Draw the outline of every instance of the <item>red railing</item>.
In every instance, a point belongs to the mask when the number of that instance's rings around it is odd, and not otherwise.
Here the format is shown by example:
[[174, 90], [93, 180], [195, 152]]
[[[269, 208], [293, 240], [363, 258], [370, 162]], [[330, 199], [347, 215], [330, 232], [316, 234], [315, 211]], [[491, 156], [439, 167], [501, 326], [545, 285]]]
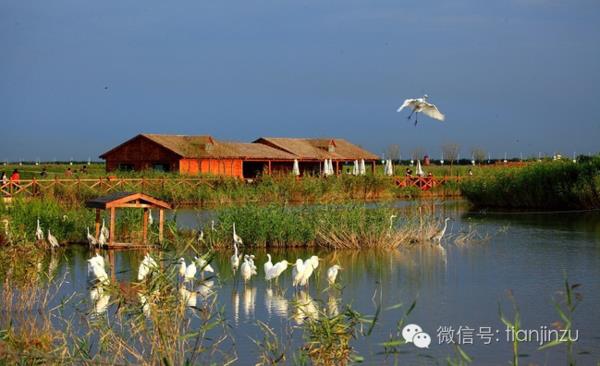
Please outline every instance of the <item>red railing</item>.
[[415, 187], [420, 189], [426, 191], [440, 185], [444, 185], [448, 182], [458, 182], [463, 178], [459, 176], [445, 176], [441, 177], [427, 176], [423, 177], [415, 176], [405, 176], [403, 177], [396, 177], [395, 180], [396, 185], [403, 187]]

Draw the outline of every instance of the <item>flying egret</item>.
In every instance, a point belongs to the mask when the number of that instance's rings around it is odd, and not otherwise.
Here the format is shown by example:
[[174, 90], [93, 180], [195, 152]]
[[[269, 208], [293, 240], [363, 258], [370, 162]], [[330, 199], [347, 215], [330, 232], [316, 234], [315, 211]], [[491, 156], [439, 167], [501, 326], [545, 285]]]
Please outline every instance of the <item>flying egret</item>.
[[179, 274], [181, 278], [182, 276], [184, 284], [186, 282], [193, 281], [194, 278], [197, 271], [195, 263], [193, 261], [188, 265], [187, 266], [184, 258], [180, 258], [179, 261], [180, 266], [179, 273]]
[[108, 240], [110, 236], [110, 234], [109, 230], [105, 225], [105, 220], [103, 219], [102, 221], [101, 232], [104, 236], [106, 240]]
[[47, 239], [51, 246], [51, 248], [58, 248], [59, 246], [59, 244], [57, 238], [51, 234], [50, 229], [48, 229], [47, 238]]
[[38, 242], [39, 241], [43, 241], [44, 239], [44, 234], [40, 225], [40, 221], [38, 217], [37, 221], [37, 225], [36, 229], [35, 236]]
[[431, 240], [436, 241], [437, 241], [439, 245], [441, 245], [441, 241], [444, 235], [447, 228], [447, 224], [449, 220], [452, 220], [448, 217], [446, 217], [444, 221], [444, 225], [442, 229], [436, 232], [431, 238]]
[[274, 266], [271, 260], [271, 255], [267, 253], [268, 261], [264, 263], [263, 267], [264, 269], [265, 279], [267, 279], [269, 272], [273, 267]]
[[98, 243], [98, 242], [94, 236], [90, 234], [90, 231], [88, 226], [87, 228], [87, 239], [90, 247], [95, 247]]
[[427, 99], [429, 98], [426, 93], [422, 98], [410, 99], [406, 99], [403, 103], [398, 109], [397, 112], [401, 112], [405, 108], [411, 108], [412, 110], [408, 117], [409, 121], [414, 113], [415, 115], [415, 121], [414, 125], [416, 126], [418, 122], [418, 113], [423, 113], [428, 116], [432, 118], [440, 121], [444, 121], [445, 117], [438, 109], [434, 104], [428, 102]]
[[330, 286], [334, 285], [338, 274], [338, 271], [342, 269], [341, 266], [340, 266], [336, 264], [329, 268], [327, 272], [327, 279], [329, 286]]

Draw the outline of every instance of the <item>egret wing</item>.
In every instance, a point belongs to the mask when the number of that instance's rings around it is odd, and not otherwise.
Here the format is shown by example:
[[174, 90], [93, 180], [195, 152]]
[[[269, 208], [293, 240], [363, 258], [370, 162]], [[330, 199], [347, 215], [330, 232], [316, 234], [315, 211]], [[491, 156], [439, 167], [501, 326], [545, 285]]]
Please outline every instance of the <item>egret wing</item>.
[[440, 121], [444, 121], [445, 120], [445, 116], [439, 111], [435, 105], [427, 102], [423, 102], [422, 108], [421, 112], [432, 118]]
[[397, 112], [399, 112], [408, 107], [415, 108], [418, 101], [417, 99], [406, 99], [403, 103], [397, 110]]

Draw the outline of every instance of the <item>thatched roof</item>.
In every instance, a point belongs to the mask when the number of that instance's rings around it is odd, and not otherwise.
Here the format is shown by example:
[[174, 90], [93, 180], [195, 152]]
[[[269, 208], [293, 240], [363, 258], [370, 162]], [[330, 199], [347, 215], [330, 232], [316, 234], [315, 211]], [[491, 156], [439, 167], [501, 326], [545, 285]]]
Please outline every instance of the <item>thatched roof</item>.
[[320, 139], [300, 138], [284, 138], [262, 137], [255, 141], [255, 143], [260, 143], [284, 150], [295, 155], [300, 159], [312, 159], [321, 160], [325, 159], [344, 160], [358, 160], [362, 159], [369, 160], [379, 160], [378, 156], [366, 150], [343, 139], [325, 138]]
[[279, 160], [322, 160], [326, 159], [343, 160], [354, 160], [358, 159], [377, 160], [377, 156], [343, 139], [334, 139], [330, 138], [322, 139], [280, 138], [261, 138], [251, 143], [220, 141], [208, 135], [175, 135], [153, 134], [140, 134], [103, 154], [99, 157], [105, 158], [111, 153], [126, 145], [136, 139], [143, 138], [151, 141], [183, 158], [214, 158], [221, 159], [225, 158]]

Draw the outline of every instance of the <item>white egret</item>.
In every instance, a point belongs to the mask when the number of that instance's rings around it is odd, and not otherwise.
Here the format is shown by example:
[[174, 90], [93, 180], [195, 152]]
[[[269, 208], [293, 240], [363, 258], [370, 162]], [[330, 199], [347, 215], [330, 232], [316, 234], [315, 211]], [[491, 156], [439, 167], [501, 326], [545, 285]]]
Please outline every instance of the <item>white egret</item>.
[[37, 221], [37, 225], [35, 235], [37, 241], [43, 241], [44, 239], [44, 234], [40, 225], [40, 221], [38, 217]]
[[300, 286], [308, 286], [308, 283], [311, 276], [315, 269], [318, 267], [319, 263], [319, 258], [316, 256], [311, 256], [311, 257], [307, 259], [304, 263], [304, 267], [301, 275], [301, 279], [299, 283]]
[[274, 266], [271, 260], [271, 255], [267, 253], [268, 261], [264, 263], [263, 267], [264, 269], [265, 279], [267, 279], [269, 272], [273, 267]]
[[301, 259], [297, 259], [296, 262], [293, 267], [292, 272], [292, 283], [293, 287], [297, 287], [302, 279], [304, 269], [305, 265], [303, 260]]
[[196, 266], [193, 262], [188, 265], [187, 266], [184, 258], [180, 258], [179, 261], [180, 266], [179, 273], [180, 277], [182, 278], [184, 283], [186, 282], [193, 281], [194, 278], [197, 271]]
[[389, 231], [390, 231], [390, 233], [393, 228], [393, 222], [396, 217], [397, 219], [397, 215], [393, 214], [392, 214], [389, 219], [390, 220]]
[[151, 271], [159, 269], [158, 268], [158, 266], [154, 259], [153, 259], [147, 252], [144, 258], [140, 264], [138, 271], [138, 281], [143, 281]]
[[101, 247], [105, 247], [107, 244], [107, 237], [105, 236], [103, 231], [101, 230], [99, 235], [98, 242], [98, 246]]
[[243, 245], [243, 241], [241, 237], [237, 235], [236, 230], [235, 223], [233, 223], [233, 237], [234, 243], [241, 245]]
[[104, 262], [104, 258], [98, 254], [88, 260], [88, 275], [101, 283], [106, 284], [109, 280], [108, 275], [105, 268]]
[[205, 240], [205, 235], [203, 230], [201, 230], [198, 237], [198, 242], [204, 242]]
[[87, 228], [87, 239], [90, 247], [95, 247], [98, 243], [98, 242], [94, 236], [90, 234], [90, 231], [88, 226]]
[[334, 285], [338, 274], [338, 271], [342, 269], [341, 266], [340, 266], [336, 264], [329, 268], [327, 272], [327, 279], [329, 286], [330, 286]]
[[239, 267], [241, 258], [241, 255], [238, 255], [238, 248], [234, 240], [234, 254], [232, 255], [230, 259], [232, 271], [235, 273]]
[[277, 280], [280, 275], [287, 269], [289, 264], [287, 260], [283, 260], [279, 262], [278, 262], [266, 273], [265, 278], [268, 282], [269, 281], [273, 279]]
[[195, 257], [195, 265], [200, 269], [200, 273], [202, 277], [204, 276], [204, 272], [207, 272], [214, 273], [214, 270], [212, 266], [202, 257]]
[[244, 283], [247, 283], [251, 278], [253, 274], [253, 271], [252, 266], [248, 257], [249, 256], [245, 256], [244, 260], [241, 266], [240, 270], [242, 278], [244, 281]]
[[102, 221], [101, 232], [106, 240], [108, 240], [110, 236], [110, 234], [109, 230], [105, 225], [105, 220], [103, 219]]
[[415, 115], [415, 121], [414, 125], [416, 126], [418, 122], [418, 113], [423, 113], [428, 116], [432, 118], [440, 121], [444, 121], [445, 117], [438, 109], [434, 104], [428, 102], [427, 100], [429, 97], [425, 94], [422, 98], [410, 99], [406, 99], [400, 107], [398, 108], [397, 112], [401, 112], [405, 108], [411, 108], [412, 110], [408, 117], [409, 121], [414, 113]]
[[444, 235], [447, 228], [447, 224], [450, 219], [449, 217], [446, 217], [444, 221], [444, 225], [442, 229], [436, 232], [431, 238], [431, 240], [436, 241], [437, 241], [439, 245], [441, 245], [441, 241]]
[[47, 239], [51, 246], [51, 248], [58, 248], [59, 246], [59, 244], [57, 238], [51, 234], [50, 229], [48, 229], [47, 238]]
[[213, 220], [211, 220], [211, 231], [215, 232], [217, 231], [215, 227], [215, 221]]

